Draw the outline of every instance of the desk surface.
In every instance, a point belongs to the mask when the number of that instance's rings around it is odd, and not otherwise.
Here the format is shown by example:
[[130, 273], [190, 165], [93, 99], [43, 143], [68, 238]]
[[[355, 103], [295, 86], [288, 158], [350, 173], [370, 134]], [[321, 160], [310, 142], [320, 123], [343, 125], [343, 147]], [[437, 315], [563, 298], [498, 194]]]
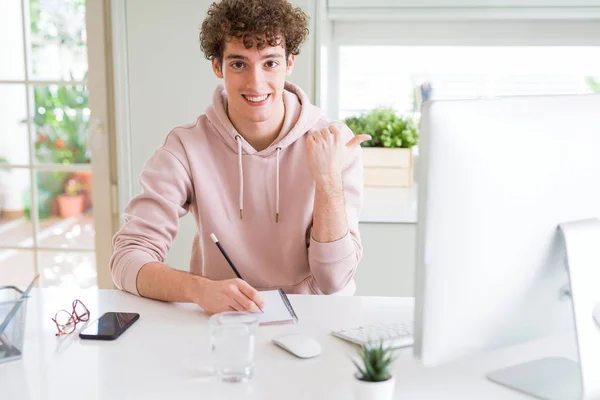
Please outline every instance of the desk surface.
[[[91, 399], [274, 399], [346, 400], [352, 399], [351, 385], [354, 368], [350, 360], [355, 351], [351, 345], [330, 335], [329, 330], [374, 322], [407, 320], [412, 314], [413, 300], [408, 298], [313, 296], [289, 296], [300, 319], [297, 325], [260, 326], [256, 342], [256, 375], [252, 382], [244, 384], [221, 383], [208, 375], [209, 358], [207, 316], [196, 305], [165, 303], [141, 298], [119, 291], [94, 290], [73, 292], [44, 289], [34, 291], [28, 303], [25, 354], [23, 360], [0, 364], [0, 398], [13, 400], [64, 399], [80, 398]], [[547, 354], [548, 349], [560, 349], [558, 355], [573, 354], [574, 350], [549, 340], [531, 345], [518, 346], [442, 367], [426, 368], [413, 358], [411, 349], [400, 350], [394, 367], [397, 399], [531, 399], [485, 380], [486, 371]], [[92, 321], [106, 311], [139, 312], [140, 319], [115, 342], [83, 341], [74, 334], [62, 339], [54, 337], [55, 327], [50, 319], [59, 308], [69, 308], [75, 296], [85, 302], [92, 313]], [[297, 332], [310, 334], [321, 343], [324, 352], [316, 358], [305, 360], [298, 359], [272, 344], [270, 340], [275, 334]]]

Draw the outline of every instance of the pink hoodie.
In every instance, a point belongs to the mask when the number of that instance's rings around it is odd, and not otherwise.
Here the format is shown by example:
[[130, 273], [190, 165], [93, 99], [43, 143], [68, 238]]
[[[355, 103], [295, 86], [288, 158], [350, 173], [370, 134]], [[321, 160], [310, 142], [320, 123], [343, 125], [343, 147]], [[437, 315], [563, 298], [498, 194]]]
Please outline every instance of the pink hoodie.
[[[179, 227], [179, 219], [189, 211], [194, 215], [198, 229], [194, 239], [189, 272], [214, 280], [236, 278], [234, 273], [210, 237], [214, 232], [243, 278], [258, 290], [281, 288], [288, 293], [315, 294], [353, 294], [355, 290], [353, 275], [362, 256], [362, 247], [358, 227], [359, 212], [362, 206], [363, 170], [360, 146], [343, 168], [344, 195], [349, 231], [342, 239], [328, 243], [316, 242], [311, 235], [315, 187], [306, 159], [305, 134], [311, 130], [326, 127], [331, 124], [298, 87], [287, 82], [283, 95], [286, 112], [282, 129], [278, 137], [267, 149], [258, 152], [238, 134], [228, 118], [226, 111], [227, 97], [223, 87], [219, 86], [214, 93], [212, 105], [194, 123], [172, 129], [162, 146], [156, 150], [146, 163], [139, 179], [143, 192], [131, 200], [124, 212], [125, 224], [113, 239], [114, 252], [110, 262], [112, 277], [117, 287], [138, 295], [136, 284], [137, 274], [144, 264], [151, 262], [163, 262]], [[346, 142], [354, 136], [345, 125], [341, 124]]]

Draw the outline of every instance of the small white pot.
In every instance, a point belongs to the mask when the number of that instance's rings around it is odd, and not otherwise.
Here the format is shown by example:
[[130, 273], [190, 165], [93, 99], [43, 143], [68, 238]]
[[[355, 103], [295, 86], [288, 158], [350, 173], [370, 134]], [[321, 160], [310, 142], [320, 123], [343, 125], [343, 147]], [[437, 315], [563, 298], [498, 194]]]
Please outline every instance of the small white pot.
[[378, 382], [372, 382], [362, 381], [356, 378], [355, 377], [353, 386], [354, 400], [393, 400], [395, 383], [395, 379], [393, 376], [386, 381]]

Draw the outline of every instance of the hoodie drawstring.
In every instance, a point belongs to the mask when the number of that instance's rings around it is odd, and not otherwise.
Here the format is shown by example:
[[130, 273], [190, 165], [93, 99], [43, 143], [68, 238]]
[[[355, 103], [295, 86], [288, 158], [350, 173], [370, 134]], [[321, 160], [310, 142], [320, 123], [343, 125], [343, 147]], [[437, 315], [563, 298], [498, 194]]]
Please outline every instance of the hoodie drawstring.
[[[242, 154], [242, 139], [240, 135], [236, 135], [235, 139], [238, 145], [238, 158], [239, 180], [239, 199], [240, 219], [243, 219], [243, 177]], [[280, 196], [280, 181], [279, 166], [281, 147], [277, 147], [276, 152], [276, 222], [279, 223]]]
[[243, 219], [243, 178], [242, 155], [242, 144], [240, 135], [236, 135], [235, 138], [238, 144], [238, 158], [239, 180], [239, 203], [240, 215], [240, 219]]
[[280, 199], [279, 192], [279, 164], [281, 147], [277, 147], [276, 158], [276, 224], [279, 220], [279, 203]]

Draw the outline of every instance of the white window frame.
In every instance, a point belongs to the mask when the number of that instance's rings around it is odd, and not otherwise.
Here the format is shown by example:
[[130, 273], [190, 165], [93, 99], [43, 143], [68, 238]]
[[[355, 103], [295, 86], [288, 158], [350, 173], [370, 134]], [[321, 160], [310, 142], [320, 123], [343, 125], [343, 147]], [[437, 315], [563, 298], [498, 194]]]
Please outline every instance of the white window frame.
[[488, 20], [553, 19], [557, 20], [572, 19], [587, 19], [600, 17], [600, 0], [327, 0], [328, 14], [331, 19], [356, 21], [357, 20], [425, 20], [462, 20], [471, 19]]
[[98, 289], [114, 289], [115, 286], [110, 273], [109, 263], [113, 252], [112, 238], [119, 228], [118, 185], [119, 177], [116, 150], [116, 132], [113, 57], [113, 48], [115, 44], [112, 38], [111, 15], [111, 5], [109, 1], [101, 0], [86, 0], [86, 20], [88, 55], [88, 75], [89, 105], [91, 112], [89, 146], [93, 154], [91, 163], [92, 169], [96, 262]]
[[[34, 269], [36, 273], [41, 272], [39, 252], [74, 252], [95, 253], [97, 274], [97, 283], [99, 288], [114, 288], [108, 269], [108, 261], [112, 253], [111, 239], [114, 232], [115, 193], [111, 188], [116, 188], [116, 174], [110, 164], [110, 130], [110, 120], [107, 112], [109, 101], [108, 83], [109, 76], [106, 71], [108, 51], [105, 33], [107, 22], [104, 18], [104, 2], [100, 0], [88, 0], [86, 4], [86, 19], [88, 62], [88, 81], [41, 80], [31, 79], [31, 55], [29, 31], [29, 0], [21, 0], [21, 18], [24, 76], [23, 80], [0, 80], [0, 84], [5, 85], [13, 84], [24, 85], [27, 93], [26, 100], [28, 147], [28, 164], [8, 164], [9, 168], [28, 170], [31, 190], [32, 247], [23, 247], [0, 244], [0, 250], [32, 251], [34, 260]], [[89, 106], [91, 111], [88, 149], [93, 155], [93, 160], [88, 164], [36, 164], [35, 155], [34, 129], [31, 117], [33, 113], [33, 87], [48, 85], [86, 85], [89, 93]], [[39, 246], [38, 235], [40, 231], [39, 216], [39, 204], [36, 171], [55, 171], [59, 172], [92, 171], [92, 186], [94, 210], [95, 248]]]
[[327, 113], [333, 119], [339, 119], [339, 87], [340, 65], [339, 54], [341, 46], [380, 46], [384, 45], [395, 46], [600, 46], [600, 20], [578, 20], [568, 19], [551, 21], [539, 19], [529, 20], [500, 20], [492, 21], [474, 20], [470, 21], [446, 20], [428, 20], [422, 21], [406, 20], [401, 22], [384, 20], [376, 21], [354, 20], [328, 20], [331, 36], [327, 46], [327, 64], [324, 70], [327, 99]]

